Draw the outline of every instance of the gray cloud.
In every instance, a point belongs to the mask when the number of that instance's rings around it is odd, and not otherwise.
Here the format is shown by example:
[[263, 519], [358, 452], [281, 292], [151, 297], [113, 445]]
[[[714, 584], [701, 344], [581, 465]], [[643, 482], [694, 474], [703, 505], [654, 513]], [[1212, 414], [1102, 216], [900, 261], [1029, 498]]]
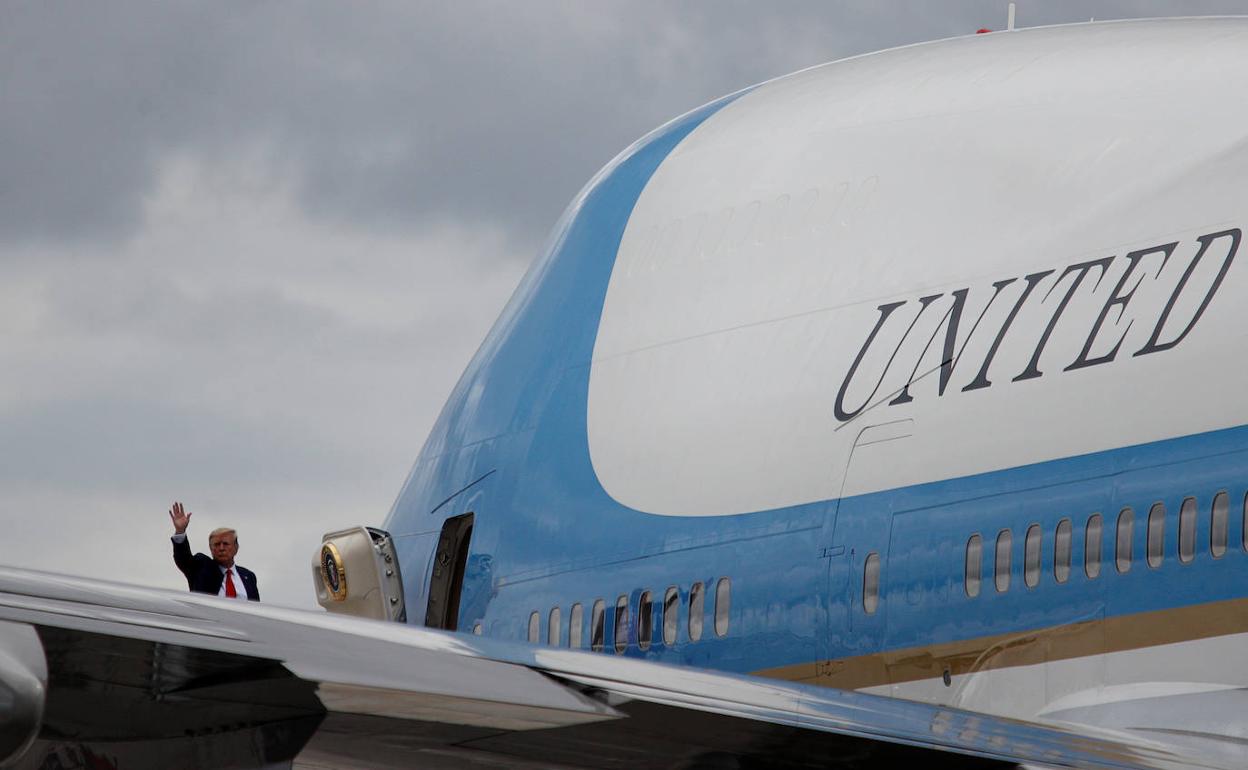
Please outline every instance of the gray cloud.
[[344, 464], [342, 454], [295, 426], [272, 421], [261, 424], [232, 413], [146, 399], [101, 396], [92, 398], [62, 400], [0, 418], [0, 431], [23, 450], [0, 467], [0, 482], [10, 485], [47, 485], [72, 477], [78, 489], [125, 488], [158, 480], [174, 489], [206, 474], [229, 479], [231, 484], [294, 483], [304, 474], [358, 475], [363, 469], [354, 464]]
[[[853, 3], [791, 2], [779, 7], [745, 3], [381, 3], [319, 6], [313, 14], [301, 3], [271, 2], [234, 6], [227, 15], [210, 4], [11, 4], [0, 12], [0, 50], [6, 76], [0, 114], [0, 235], [9, 239], [125, 238], [141, 224], [141, 203], [166, 155], [187, 151], [212, 162], [244, 145], [256, 146], [296, 184], [299, 201], [313, 217], [402, 230], [449, 218], [502, 224], [529, 252], [575, 190], [613, 154], [653, 126], [730, 90], [841, 56], [1003, 24], [1004, 3]], [[1113, 16], [1234, 11], [1238, 3], [1022, 3], [1021, 21], [1037, 24]]]

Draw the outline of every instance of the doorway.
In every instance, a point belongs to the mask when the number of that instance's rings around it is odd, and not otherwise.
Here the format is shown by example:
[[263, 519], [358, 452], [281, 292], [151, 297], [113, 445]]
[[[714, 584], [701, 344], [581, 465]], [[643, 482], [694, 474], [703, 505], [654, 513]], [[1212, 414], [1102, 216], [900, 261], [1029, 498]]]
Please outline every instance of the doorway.
[[457, 629], [462, 590], [474, 520], [474, 513], [467, 513], [446, 519], [443, 525], [435, 553], [430, 579], [425, 626], [453, 631]]

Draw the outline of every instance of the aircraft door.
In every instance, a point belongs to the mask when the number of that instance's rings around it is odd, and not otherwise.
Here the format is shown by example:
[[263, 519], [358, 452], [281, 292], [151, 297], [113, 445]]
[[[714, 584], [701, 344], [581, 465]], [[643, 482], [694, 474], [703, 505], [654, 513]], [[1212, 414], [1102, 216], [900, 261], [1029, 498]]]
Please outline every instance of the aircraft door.
[[465, 574], [468, 564], [469, 551], [474, 521], [474, 513], [467, 513], [449, 518], [444, 522], [434, 555], [430, 579], [425, 623], [427, 627], [457, 631]]
[[880, 663], [873, 671], [870, 655], [879, 650], [884, 635], [890, 599], [885, 589], [889, 566], [887, 562], [892, 514], [886, 496], [879, 494], [860, 494], [858, 490], [887, 488], [887, 479], [879, 479], [896, 460], [896, 453], [913, 431], [913, 419], [904, 419], [862, 427], [857, 434], [844, 472], [841, 497], [829, 507], [822, 534], [823, 554], [828, 563], [826, 619], [828, 623], [818, 651], [817, 678], [820, 684], [852, 689], [885, 682], [886, 673]]

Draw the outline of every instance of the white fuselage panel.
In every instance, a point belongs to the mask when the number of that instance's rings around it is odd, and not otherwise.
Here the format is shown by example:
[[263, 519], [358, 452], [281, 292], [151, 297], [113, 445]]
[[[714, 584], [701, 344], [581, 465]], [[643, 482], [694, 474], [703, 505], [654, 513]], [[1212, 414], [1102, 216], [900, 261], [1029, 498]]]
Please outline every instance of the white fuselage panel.
[[[1233, 258], [1234, 235], [1214, 236], [1248, 222], [1248, 23], [1192, 21], [1041, 29], [915, 46], [830, 64], [765, 84], [722, 109], [687, 137], [658, 168], [635, 206], [616, 258], [598, 331], [590, 380], [587, 432], [594, 470], [616, 500], [642, 511], [670, 515], [723, 515], [763, 510], [973, 474], [1247, 423], [1248, 362], [1232, 351], [1244, 350], [1248, 257]], [[851, 450], [865, 427], [911, 419], [886, 461], [850, 464]], [[946, 339], [954, 341], [955, 363], [942, 369]], [[1178, 242], [1170, 248], [1128, 257], [1129, 252]], [[960, 325], [951, 337], [949, 320], [960, 309]]]

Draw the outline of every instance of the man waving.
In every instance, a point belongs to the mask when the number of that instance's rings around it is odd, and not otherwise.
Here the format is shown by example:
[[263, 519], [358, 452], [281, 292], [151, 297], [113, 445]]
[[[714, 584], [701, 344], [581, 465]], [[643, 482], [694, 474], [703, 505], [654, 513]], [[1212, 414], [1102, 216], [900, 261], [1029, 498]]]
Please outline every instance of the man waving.
[[192, 513], [185, 512], [181, 502], [175, 502], [169, 512], [175, 531], [172, 537], [174, 562], [185, 576], [191, 591], [234, 599], [259, 601], [257, 578], [253, 572], [236, 564], [234, 558], [238, 550], [238, 541], [235, 531], [230, 528], [218, 528], [209, 533], [210, 556], [200, 553], [192, 555], [186, 533]]

